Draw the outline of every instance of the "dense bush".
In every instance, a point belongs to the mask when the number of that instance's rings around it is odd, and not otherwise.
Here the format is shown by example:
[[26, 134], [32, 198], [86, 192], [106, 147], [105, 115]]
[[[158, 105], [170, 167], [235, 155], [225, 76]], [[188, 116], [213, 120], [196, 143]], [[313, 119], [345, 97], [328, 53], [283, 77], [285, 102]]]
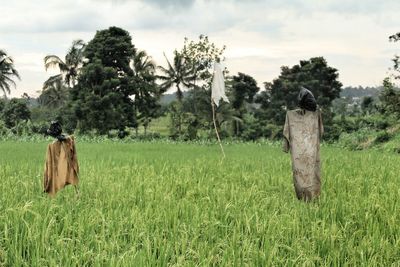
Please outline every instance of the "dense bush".
[[374, 129], [380, 130], [384, 130], [391, 126], [391, 125], [396, 122], [390, 116], [386, 116], [379, 114], [375, 114], [377, 115], [359, 117], [356, 119], [355, 124], [356, 124], [358, 129], [361, 128], [368, 127]]
[[366, 129], [362, 129], [358, 131], [351, 133], [345, 133], [341, 134], [339, 140], [339, 144], [343, 147], [353, 150], [361, 150], [365, 148], [367, 148], [368, 145], [372, 143], [372, 141], [374, 138], [372, 135], [370, 130]]
[[10, 133], [10, 129], [7, 128], [5, 122], [2, 120], [0, 120], [0, 136], [4, 136], [9, 134]]
[[31, 113], [27, 105], [27, 103], [25, 99], [18, 99], [14, 98], [9, 101], [2, 107], [1, 116], [7, 128], [11, 128], [16, 126], [19, 122], [23, 121], [27, 121], [30, 120]]
[[328, 142], [331, 143], [336, 142], [340, 137], [342, 133], [347, 132], [338, 124], [334, 124], [332, 125], [328, 125], [324, 126], [324, 131], [323, 140]]
[[393, 136], [386, 131], [379, 131], [377, 135], [374, 141], [376, 141], [374, 142], [378, 144], [380, 143], [384, 143], [389, 141], [392, 137]]

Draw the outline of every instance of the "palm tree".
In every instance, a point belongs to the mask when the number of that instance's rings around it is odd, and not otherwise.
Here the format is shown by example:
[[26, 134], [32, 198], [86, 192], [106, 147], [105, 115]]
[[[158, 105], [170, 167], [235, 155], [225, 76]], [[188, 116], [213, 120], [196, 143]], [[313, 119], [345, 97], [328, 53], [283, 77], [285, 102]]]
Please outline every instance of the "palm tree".
[[135, 52], [133, 57], [132, 60], [132, 69], [134, 73], [135, 76], [144, 80], [149, 78], [149, 75], [154, 75], [156, 68], [156, 64], [152, 60], [150, 56], [148, 56], [146, 52], [142, 50]]
[[55, 55], [48, 55], [44, 58], [44, 62], [46, 71], [50, 68], [57, 68], [60, 70], [60, 74], [55, 75], [49, 78], [46, 82], [50, 84], [60, 79], [64, 81], [67, 86], [71, 87], [75, 87], [77, 77], [80, 69], [82, 65], [83, 55], [83, 51], [85, 47], [85, 43], [81, 40], [74, 40], [66, 56], [64, 61], [59, 57]]
[[[155, 76], [156, 64], [152, 61], [151, 57], [147, 55], [146, 51], [140, 50], [142, 51], [135, 51], [133, 58], [132, 56], [131, 66], [133, 73], [135, 79], [137, 84], [134, 96], [135, 107], [135, 111], [137, 118], [143, 125], [145, 130], [145, 135], [149, 123], [151, 119], [156, 113], [158, 105], [156, 104], [159, 98], [162, 93], [159, 88], [155, 82], [156, 77]], [[138, 129], [136, 126], [136, 133]]]
[[6, 97], [7, 93], [10, 94], [11, 86], [17, 87], [16, 86], [16, 84], [13, 78], [21, 79], [20, 78], [18, 71], [14, 68], [14, 63], [13, 59], [9, 56], [7, 55], [5, 51], [0, 49], [0, 88], [3, 92], [5, 97]]
[[181, 86], [188, 87], [192, 84], [190, 83], [193, 79], [192, 75], [192, 71], [187, 65], [184, 56], [179, 53], [179, 52], [175, 50], [174, 53], [173, 65], [170, 62], [164, 54], [167, 61], [168, 67], [167, 69], [159, 65], [159, 70], [164, 74], [156, 77], [164, 82], [160, 85], [163, 91], [167, 90], [175, 85], [177, 90], [176, 95], [177, 93], [177, 98], [180, 103], [182, 103], [183, 95], [182, 91]]
[[61, 79], [56, 79], [54, 80], [45, 82], [42, 92], [38, 99], [39, 103], [44, 106], [51, 108], [55, 108], [63, 106], [65, 104], [68, 97], [68, 88], [66, 87]]

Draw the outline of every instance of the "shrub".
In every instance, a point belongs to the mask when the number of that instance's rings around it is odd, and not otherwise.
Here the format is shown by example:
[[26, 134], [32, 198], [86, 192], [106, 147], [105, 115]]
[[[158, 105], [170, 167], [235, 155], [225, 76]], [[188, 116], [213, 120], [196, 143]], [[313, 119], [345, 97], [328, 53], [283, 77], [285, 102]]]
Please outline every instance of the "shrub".
[[5, 122], [2, 120], [0, 120], [0, 136], [5, 136], [10, 134], [10, 131], [6, 126]]
[[356, 132], [350, 133], [345, 133], [341, 134], [339, 140], [339, 144], [343, 147], [347, 148], [351, 150], [361, 150], [367, 147], [375, 137], [371, 136], [371, 131], [365, 128], [362, 129]]
[[375, 139], [375, 143], [383, 143], [389, 141], [392, 137], [393, 136], [386, 131], [381, 131], [380, 133], [379, 131]]

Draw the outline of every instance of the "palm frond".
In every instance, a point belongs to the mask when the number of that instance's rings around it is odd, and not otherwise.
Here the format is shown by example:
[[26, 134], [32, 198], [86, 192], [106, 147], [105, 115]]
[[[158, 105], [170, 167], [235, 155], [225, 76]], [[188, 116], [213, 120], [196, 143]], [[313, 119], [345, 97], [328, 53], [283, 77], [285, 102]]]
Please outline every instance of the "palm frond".
[[49, 88], [53, 86], [53, 84], [59, 81], [62, 81], [62, 74], [58, 74], [53, 76], [52, 76], [47, 79], [44, 83], [43, 86], [43, 90], [47, 90]]
[[13, 59], [9, 56], [8, 56], [4, 50], [0, 50], [0, 88], [3, 92], [5, 96], [11, 92], [11, 86], [16, 87], [16, 84], [13, 78], [21, 79], [19, 74], [17, 70], [14, 67], [14, 63]]
[[55, 55], [48, 55], [44, 58], [44, 62], [46, 71], [50, 68], [59, 68], [61, 71], [65, 69], [66, 67], [66, 65], [62, 59]]

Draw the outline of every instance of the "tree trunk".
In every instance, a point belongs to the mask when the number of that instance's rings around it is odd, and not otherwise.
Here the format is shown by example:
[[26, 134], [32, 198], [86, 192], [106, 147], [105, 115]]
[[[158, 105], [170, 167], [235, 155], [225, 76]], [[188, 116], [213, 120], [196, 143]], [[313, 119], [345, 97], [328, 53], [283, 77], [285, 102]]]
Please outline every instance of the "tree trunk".
[[183, 94], [181, 90], [180, 89], [179, 84], [177, 84], [177, 91], [176, 95], [177, 93], [177, 98], [178, 102], [182, 104]]
[[193, 103], [195, 115], [196, 119], [197, 117], [197, 106], [196, 101], [197, 103], [196, 94], [197, 96], [196, 92], [197, 94], [196, 84], [197, 70], [194, 75], [193, 84], [193, 91], [194, 89], [193, 93], [194, 103]]

